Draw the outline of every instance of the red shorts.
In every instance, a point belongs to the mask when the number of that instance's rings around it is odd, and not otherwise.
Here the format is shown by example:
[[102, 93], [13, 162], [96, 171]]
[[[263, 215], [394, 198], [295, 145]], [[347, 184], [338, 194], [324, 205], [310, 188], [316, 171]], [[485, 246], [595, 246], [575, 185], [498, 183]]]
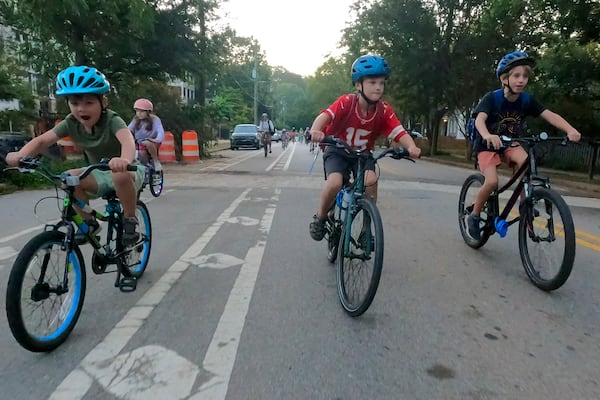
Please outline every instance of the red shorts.
[[482, 171], [486, 169], [491, 166], [497, 167], [503, 162], [507, 163], [509, 167], [513, 167], [519, 159], [525, 159], [527, 155], [524, 149], [520, 146], [506, 148], [503, 153], [498, 153], [490, 151], [485, 151], [479, 152], [477, 160], [478, 161], [479, 169]]

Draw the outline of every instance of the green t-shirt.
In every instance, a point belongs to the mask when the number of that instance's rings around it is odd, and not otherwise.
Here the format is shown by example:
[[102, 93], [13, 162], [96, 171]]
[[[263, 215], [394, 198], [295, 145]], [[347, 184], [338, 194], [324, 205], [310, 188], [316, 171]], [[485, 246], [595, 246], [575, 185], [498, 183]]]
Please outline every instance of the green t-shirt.
[[97, 163], [103, 158], [121, 157], [121, 144], [115, 134], [121, 129], [128, 129], [127, 125], [121, 117], [113, 111], [107, 109], [98, 122], [93, 128], [91, 133], [86, 132], [84, 126], [80, 124], [74, 116], [70, 114], [53, 129], [59, 138], [71, 137], [75, 145], [82, 149], [90, 163]]

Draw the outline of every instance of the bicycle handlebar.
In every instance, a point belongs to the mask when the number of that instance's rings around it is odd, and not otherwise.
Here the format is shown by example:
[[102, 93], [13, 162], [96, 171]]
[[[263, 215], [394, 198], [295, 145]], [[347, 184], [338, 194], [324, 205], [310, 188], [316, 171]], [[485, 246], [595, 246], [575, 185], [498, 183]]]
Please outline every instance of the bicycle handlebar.
[[[108, 164], [109, 159], [101, 159], [99, 163], [88, 165], [90, 166], [85, 167], [81, 173], [77, 175], [72, 175], [65, 171], [60, 174], [54, 174], [42, 167], [41, 160], [39, 157], [25, 157], [20, 159], [18, 168], [20, 172], [32, 172], [41, 167], [43, 171], [42, 174], [54, 180], [57, 180], [69, 186], [77, 186], [81, 180], [88, 176], [93, 170], [107, 171], [111, 169]], [[138, 166], [129, 164], [127, 167], [127, 171], [137, 171]]]
[[[364, 151], [362, 150], [354, 149], [346, 142], [334, 136], [329, 135], [324, 137], [324, 138], [320, 143], [326, 146], [334, 146], [338, 148], [346, 150], [350, 155], [357, 156]], [[375, 160], [378, 160], [386, 156], [390, 155], [391, 158], [396, 159], [407, 159], [413, 162], [416, 162], [409, 157], [409, 151], [404, 147], [397, 147], [393, 148], [389, 148], [383, 151], [374, 157]]]
[[526, 137], [512, 138], [504, 135], [500, 136], [502, 143], [510, 145], [517, 143], [525, 143], [529, 144], [534, 143], [539, 143], [549, 141], [561, 141], [560, 145], [565, 145], [570, 142], [567, 136], [555, 137], [551, 137], [545, 132], [541, 132], [541, 133]]

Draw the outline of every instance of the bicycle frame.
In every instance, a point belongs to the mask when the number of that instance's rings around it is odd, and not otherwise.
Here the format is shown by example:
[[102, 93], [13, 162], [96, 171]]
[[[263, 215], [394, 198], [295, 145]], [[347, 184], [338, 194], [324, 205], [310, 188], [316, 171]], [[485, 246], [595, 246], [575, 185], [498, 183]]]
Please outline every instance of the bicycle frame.
[[[530, 198], [534, 186], [542, 186], [550, 189], [549, 179], [538, 175], [537, 162], [534, 151], [535, 145], [534, 143], [527, 148], [528, 156], [524, 163], [511, 177], [502, 187], [491, 193], [488, 201], [492, 209], [491, 221], [487, 221], [486, 228], [491, 229], [491, 233], [497, 232], [503, 237], [506, 233], [507, 228], [520, 220], [520, 215], [508, 222], [507, 219], [518, 199], [524, 191], [526, 201]], [[499, 200], [499, 195], [509, 189], [518, 179], [519, 181], [503, 210], [500, 213]]]

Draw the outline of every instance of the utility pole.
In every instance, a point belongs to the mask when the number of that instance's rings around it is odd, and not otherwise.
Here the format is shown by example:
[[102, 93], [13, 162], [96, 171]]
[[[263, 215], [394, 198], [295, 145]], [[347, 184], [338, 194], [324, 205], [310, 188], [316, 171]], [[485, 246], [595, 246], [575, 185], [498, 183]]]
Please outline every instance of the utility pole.
[[257, 107], [257, 100], [258, 84], [257, 73], [258, 61], [256, 51], [256, 47], [254, 47], [254, 67], [252, 73], [252, 77], [254, 80], [254, 85], [253, 106], [253, 117], [255, 125], [259, 124], [258, 123], [258, 119], [257, 116], [258, 112]]

